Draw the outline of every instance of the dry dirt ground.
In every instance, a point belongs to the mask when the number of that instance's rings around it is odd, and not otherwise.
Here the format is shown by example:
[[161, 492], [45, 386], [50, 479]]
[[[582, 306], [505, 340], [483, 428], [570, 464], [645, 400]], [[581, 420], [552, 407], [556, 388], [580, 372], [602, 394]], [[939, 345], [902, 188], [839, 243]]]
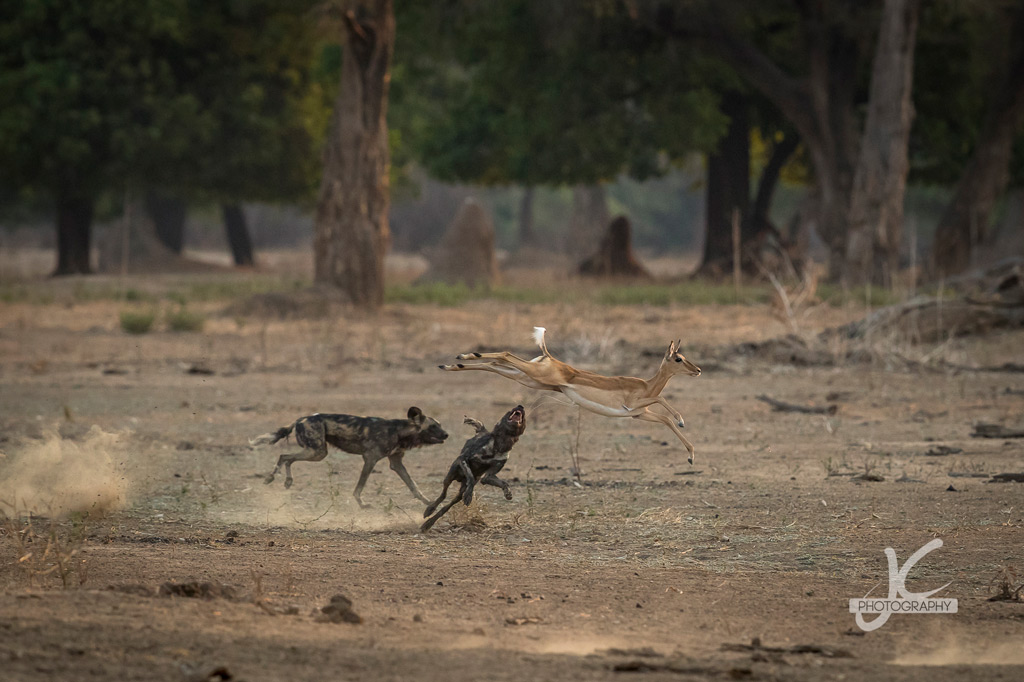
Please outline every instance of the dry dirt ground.
[[[19, 680], [628, 679], [793, 679], [1020, 680], [1024, 674], [1024, 603], [989, 600], [1001, 582], [1024, 582], [1024, 483], [987, 483], [988, 474], [1024, 471], [1024, 439], [972, 439], [976, 421], [1024, 427], [1024, 374], [960, 369], [908, 371], [900, 362], [801, 368], [726, 357], [702, 362], [713, 348], [787, 332], [764, 306], [636, 307], [476, 302], [457, 308], [393, 305], [379, 315], [291, 321], [216, 315], [225, 302], [200, 305], [210, 316], [203, 332], [128, 335], [118, 327], [119, 302], [68, 302], [58, 295], [52, 303], [0, 303], [0, 496], [8, 516], [0, 535], [0, 679]], [[519, 401], [529, 407], [528, 425], [503, 474], [513, 485], [513, 502], [486, 488], [423, 535], [417, 531], [423, 507], [383, 462], [370, 479], [361, 511], [350, 496], [361, 460], [335, 450], [324, 463], [294, 465], [294, 488], [261, 479], [294, 442], [251, 449], [246, 440], [316, 411], [399, 417], [413, 404], [441, 422], [452, 436], [445, 444], [409, 452], [405, 463], [429, 497], [471, 431], [461, 420], [468, 414], [490, 424]], [[506, 347], [530, 354], [530, 329], [546, 325], [550, 350], [563, 359], [601, 372], [650, 375], [669, 340], [680, 337], [687, 356], [706, 370], [700, 378], [674, 378], [665, 395], [683, 414], [698, 457], [692, 468], [670, 432], [659, 425], [583, 414], [577, 436], [577, 413], [508, 380], [481, 373], [441, 373], [435, 366], [466, 350]], [[865, 634], [855, 626], [849, 599], [887, 593], [886, 547], [893, 548], [901, 564], [934, 537], [945, 542], [912, 569], [906, 588], [959, 600], [956, 615], [894, 615], [882, 628]], [[1004, 333], [915, 351], [919, 360], [943, 355], [961, 365], [992, 366], [1019, 359], [1024, 333]], [[339, 593], [349, 598], [362, 623], [328, 622], [317, 612]], [[835, 415], [773, 412], [757, 394], [800, 404], [838, 404]], [[807, 333], [860, 316], [864, 310], [822, 309], [802, 322]], [[207, 599], [159, 595], [161, 584], [209, 583]], [[14, 512], [36, 508], [31, 527]], [[578, 438], [579, 481], [571, 471]], [[962, 451], [935, 457], [938, 445]]]

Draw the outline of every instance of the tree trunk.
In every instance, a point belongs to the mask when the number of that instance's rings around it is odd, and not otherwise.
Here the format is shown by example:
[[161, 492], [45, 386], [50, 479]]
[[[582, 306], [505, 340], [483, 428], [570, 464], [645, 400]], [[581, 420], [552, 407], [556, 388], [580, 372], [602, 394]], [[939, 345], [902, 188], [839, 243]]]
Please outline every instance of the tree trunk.
[[774, 193], [778, 185], [782, 170], [798, 147], [800, 142], [797, 135], [790, 133], [774, 144], [771, 155], [761, 172], [753, 205], [750, 211], [750, 221], [753, 233], [759, 232], [771, 225], [769, 214]]
[[795, 77], [787, 73], [754, 44], [744, 39], [738, 27], [715, 23], [680, 26], [674, 29], [674, 34], [689, 38], [695, 35], [702, 37], [707, 45], [730, 63], [750, 85], [775, 105], [796, 130], [809, 155], [814, 172], [818, 202], [819, 233], [830, 249], [830, 270], [838, 275], [845, 251], [850, 196], [858, 145], [858, 118], [856, 102], [857, 71], [860, 50], [856, 41], [843, 35], [827, 18], [828, 7], [822, 3], [797, 3], [803, 37], [804, 56], [810, 69], [805, 77]]
[[[1024, 48], [1017, 37], [1015, 46], [1016, 51], [1003, 80], [993, 91], [993, 97], [988, 116], [972, 156], [955, 188], [954, 195], [941, 218], [936, 231], [932, 257], [936, 276], [950, 276], [966, 270], [971, 264], [972, 253], [987, 237], [993, 208], [999, 196], [1005, 192], [1009, 179], [1009, 166], [1012, 156], [1014, 136], [1024, 121]], [[1011, 36], [1019, 36], [1024, 28], [1024, 11], [1017, 10]]]
[[254, 265], [253, 249], [244, 212], [242, 206], [238, 204], [223, 204], [222, 209], [226, 237], [236, 266], [250, 266]]
[[53, 276], [91, 273], [90, 260], [91, 235], [94, 207], [93, 199], [60, 197], [57, 202], [57, 263]]
[[912, 93], [913, 67], [920, 0], [885, 0], [871, 78], [869, 103], [858, 163], [855, 172], [850, 204], [850, 218], [846, 243], [844, 278], [850, 284], [873, 283], [888, 286], [898, 271], [903, 231], [903, 205], [908, 169], [908, 145], [913, 114]]
[[[708, 157], [706, 190], [706, 234], [702, 264], [698, 270], [699, 274], [719, 275], [733, 260], [732, 228], [733, 212], [739, 209], [742, 226], [748, 213], [750, 190], [750, 159], [748, 102], [739, 93], [728, 93], [722, 98], [721, 111], [731, 119], [726, 135], [721, 139], [715, 152]], [[745, 235], [741, 233], [741, 243], [745, 242]]]
[[522, 199], [520, 203], [519, 218], [519, 247], [536, 245], [537, 237], [535, 231], [533, 206], [534, 200], [534, 189], [531, 185], [524, 188]]
[[573, 187], [572, 210], [567, 238], [566, 251], [575, 260], [588, 255], [595, 249], [609, 220], [605, 190], [602, 185], [580, 186]]
[[384, 282], [384, 257], [389, 243], [388, 212], [389, 196], [388, 167], [389, 163], [386, 119], [391, 60], [394, 42], [395, 24], [392, 0], [367, 0], [345, 14], [345, 34], [341, 79], [325, 153], [325, 164], [316, 217], [314, 242], [315, 282], [341, 289], [356, 306], [374, 310], [383, 304]]
[[146, 210], [153, 222], [156, 235], [160, 242], [174, 253], [179, 255], [183, 252], [187, 205], [185, 201], [178, 197], [151, 191], [145, 194], [144, 202]]

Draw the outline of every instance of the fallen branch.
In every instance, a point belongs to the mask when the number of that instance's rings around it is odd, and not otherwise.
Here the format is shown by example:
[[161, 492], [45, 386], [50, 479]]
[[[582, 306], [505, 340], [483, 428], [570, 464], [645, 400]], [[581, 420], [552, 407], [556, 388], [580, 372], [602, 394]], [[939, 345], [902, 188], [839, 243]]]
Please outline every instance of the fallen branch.
[[1024, 473], [1002, 473], [993, 475], [991, 479], [988, 481], [989, 483], [1004, 482], [1024, 482]]
[[774, 399], [762, 394], [755, 398], [770, 405], [774, 411], [803, 413], [814, 414], [835, 414], [838, 410], [838, 405], [834, 404], [823, 406], [804, 406], [785, 402]]
[[783, 647], [763, 646], [758, 638], [754, 638], [750, 645], [725, 643], [720, 646], [721, 650], [726, 651], [751, 652], [764, 652], [784, 654], [815, 654], [830, 658], [852, 658], [852, 654], [845, 650], [825, 645], [806, 644]]
[[1016, 438], [1024, 438], [1024, 430], [1020, 429], [1009, 429], [999, 424], [979, 423], [975, 425], [972, 437], [1003, 439]]

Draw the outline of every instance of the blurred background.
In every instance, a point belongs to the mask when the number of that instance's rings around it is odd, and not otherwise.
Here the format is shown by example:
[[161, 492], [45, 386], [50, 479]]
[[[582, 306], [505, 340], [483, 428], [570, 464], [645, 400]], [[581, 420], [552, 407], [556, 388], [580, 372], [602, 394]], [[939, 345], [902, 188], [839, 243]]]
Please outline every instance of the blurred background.
[[[1024, 3], [995, 0], [816, 1], [478, 0], [332, 2], [305, 0], [93, 0], [89, 3], [25, 0], [0, 9], [0, 243], [3, 278], [187, 268], [190, 263], [272, 267], [275, 252], [300, 254], [286, 265], [297, 275], [351, 288], [327, 244], [349, 242], [360, 229], [376, 235], [387, 253], [416, 255], [416, 272], [430, 269], [443, 242], [467, 198], [480, 205], [484, 246], [495, 250], [499, 265], [548, 264], [569, 274], [601, 251], [621, 249], [607, 231], [614, 216], [626, 217], [625, 245], [642, 270], [596, 272], [675, 278], [700, 276], [803, 276], [815, 263], [828, 280], [895, 287], [956, 275], [1024, 248]], [[331, 187], [365, 198], [340, 203]], [[327, 227], [333, 201], [342, 233]]]

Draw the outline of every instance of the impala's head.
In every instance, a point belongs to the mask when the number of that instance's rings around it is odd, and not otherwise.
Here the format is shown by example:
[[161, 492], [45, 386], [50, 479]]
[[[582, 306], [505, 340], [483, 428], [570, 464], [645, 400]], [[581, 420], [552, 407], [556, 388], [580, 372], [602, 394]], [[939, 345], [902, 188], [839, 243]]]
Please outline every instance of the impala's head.
[[699, 376], [701, 372], [700, 368], [685, 358], [679, 351], [681, 340], [677, 340], [671, 342], [665, 356], [663, 363], [668, 365], [673, 374], [686, 374], [692, 376]]

